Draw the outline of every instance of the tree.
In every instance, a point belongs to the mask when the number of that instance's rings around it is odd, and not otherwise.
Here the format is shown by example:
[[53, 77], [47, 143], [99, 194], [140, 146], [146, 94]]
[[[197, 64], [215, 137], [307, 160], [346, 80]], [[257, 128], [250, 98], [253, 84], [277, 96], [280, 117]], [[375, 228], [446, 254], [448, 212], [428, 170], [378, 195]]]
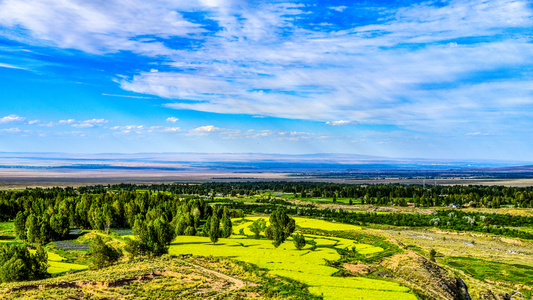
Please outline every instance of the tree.
[[[282, 207], [278, 207], [270, 216], [270, 223], [269, 230], [271, 231], [273, 240], [274, 240], [273, 244], [276, 248], [287, 239], [286, 238], [290, 236], [295, 229], [295, 220], [291, 218], [286, 214], [286, 210]], [[267, 234], [266, 231], [265, 229], [265, 234]]]
[[22, 240], [26, 240], [27, 239], [26, 232], [26, 216], [24, 212], [23, 211], [19, 211], [16, 216], [14, 223], [14, 230], [17, 237], [18, 238]]
[[437, 252], [433, 249], [431, 249], [429, 255], [430, 253], [430, 261], [434, 262], [437, 260], [435, 259]]
[[112, 247], [112, 246], [106, 244], [98, 234], [93, 240], [90, 249], [91, 254], [93, 259], [93, 263], [97, 268], [101, 268], [106, 266], [111, 265], [118, 261], [123, 255], [121, 251]]
[[143, 249], [143, 245], [137, 240], [135, 239], [131, 239], [127, 238], [126, 240], [126, 244], [124, 248], [130, 255], [130, 260], [132, 260], [136, 257], [144, 253], [146, 249]]
[[54, 239], [60, 239], [65, 238], [68, 234], [70, 226], [70, 224], [69, 220], [67, 216], [62, 215], [62, 213], [57, 213], [59, 214], [54, 214], [50, 219], [50, 227], [53, 232]]
[[220, 222], [217, 215], [213, 213], [213, 216], [209, 217], [206, 224], [208, 227], [208, 235], [213, 243], [214, 244], [217, 242], [220, 235]]
[[225, 213], [224, 213], [222, 217], [222, 227], [223, 225], [222, 232], [222, 237], [224, 238], [228, 238], [231, 236], [232, 232], [232, 222], [230, 217]]
[[249, 224], [249, 228], [254, 234], [254, 238], [256, 239], [260, 239], [260, 232], [264, 231], [266, 228], [266, 221], [262, 218], [260, 218], [256, 220], [250, 225]]
[[163, 215], [147, 223], [141, 215], [137, 215], [134, 227], [134, 232], [139, 238], [140, 248], [142, 249], [142, 253], [146, 253], [151, 255], [158, 256], [168, 253], [168, 247], [174, 238], [175, 236], [174, 230], [171, 225]]
[[49, 266], [48, 261], [48, 255], [47, 253], [41, 245], [38, 245], [34, 256], [35, 260], [33, 269], [35, 278], [45, 278], [49, 276], [49, 274], [47, 270]]
[[27, 240], [32, 243], [40, 241], [39, 240], [40, 234], [40, 230], [41, 224], [40, 226], [40, 221], [37, 216], [33, 215], [35, 214], [30, 214], [26, 221], [27, 236]]
[[298, 250], [300, 250], [304, 248], [306, 244], [306, 241], [304, 235], [300, 234], [296, 234], [291, 237], [293, 237], [293, 241], [295, 246]]

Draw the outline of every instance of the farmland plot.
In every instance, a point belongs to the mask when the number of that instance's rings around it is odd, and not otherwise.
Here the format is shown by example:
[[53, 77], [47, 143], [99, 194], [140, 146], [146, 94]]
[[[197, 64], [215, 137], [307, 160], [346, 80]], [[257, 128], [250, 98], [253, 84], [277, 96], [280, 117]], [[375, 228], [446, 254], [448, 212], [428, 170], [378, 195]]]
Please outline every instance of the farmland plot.
[[[353, 246], [362, 254], [380, 252], [384, 249], [364, 244], [357, 244], [352, 240], [340, 238], [334, 238], [311, 235], [306, 235], [306, 240], [313, 240], [317, 243], [315, 251], [310, 244], [302, 250], [297, 250], [293, 244], [291, 237], [278, 248], [274, 248], [271, 241], [251, 239], [244, 236], [235, 235], [231, 238], [219, 240], [218, 244], [212, 244], [208, 237], [186, 236], [179, 236], [170, 247], [170, 254], [188, 254], [208, 256], [224, 256], [251, 263], [270, 270], [272, 274], [284, 276], [307, 284], [311, 292], [318, 295], [323, 295], [325, 299], [416, 299], [409, 289], [393, 282], [361, 277], [338, 277], [330, 276], [338, 270], [326, 264], [326, 260], [337, 261], [340, 257], [335, 248], [340, 249]], [[361, 230], [358, 226], [339, 224], [318, 220], [295, 218], [297, 226], [333, 230]], [[258, 217], [253, 217], [241, 222], [233, 228], [236, 233], [243, 227], [245, 234], [252, 234], [247, 227]]]

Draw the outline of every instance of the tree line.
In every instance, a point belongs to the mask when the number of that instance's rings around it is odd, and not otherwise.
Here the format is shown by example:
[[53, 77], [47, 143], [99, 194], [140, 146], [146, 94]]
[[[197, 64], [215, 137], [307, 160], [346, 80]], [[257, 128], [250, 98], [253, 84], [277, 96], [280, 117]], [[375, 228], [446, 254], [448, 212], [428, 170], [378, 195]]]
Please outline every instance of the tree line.
[[[448, 230], [482, 232], [511, 237], [515, 237], [533, 240], [533, 233], [527, 232], [514, 227], [529, 227], [533, 226], [533, 217], [504, 214], [466, 212], [459, 210], [442, 210], [436, 211], [431, 214], [393, 213], [359, 212], [355, 212], [342, 209], [320, 209], [316, 207], [308, 206], [296, 206], [284, 206], [288, 214], [293, 215], [318, 218], [330, 221], [357, 225], [380, 224], [395, 226], [424, 227], [435, 227]], [[258, 214], [271, 213], [283, 205], [277, 204], [258, 203], [250, 204], [239, 201], [240, 202], [224, 203], [223, 205], [232, 209], [237, 209], [241, 210], [247, 214], [260, 213]]]

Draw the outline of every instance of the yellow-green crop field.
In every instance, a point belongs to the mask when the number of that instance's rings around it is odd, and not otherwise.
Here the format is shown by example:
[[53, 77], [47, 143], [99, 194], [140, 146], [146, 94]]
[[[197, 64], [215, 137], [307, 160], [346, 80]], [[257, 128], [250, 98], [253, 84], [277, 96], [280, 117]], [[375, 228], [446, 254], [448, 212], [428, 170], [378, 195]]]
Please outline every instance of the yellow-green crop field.
[[[88, 266], [84, 265], [77, 264], [64, 262], [65, 258], [53, 252], [47, 252], [48, 256], [48, 264], [49, 262], [48, 272], [51, 274], [57, 274], [74, 271], [84, 270], [89, 268]], [[31, 254], [35, 254], [36, 250], [29, 250]]]
[[[359, 253], [368, 254], [383, 251], [381, 248], [363, 244], [356, 244], [351, 240], [341, 238], [306, 235], [306, 240], [315, 240], [317, 248], [311, 251], [311, 244], [298, 251], [290, 238], [278, 248], [274, 248], [271, 241], [263, 239], [257, 240], [234, 234], [231, 238], [221, 239], [215, 244], [211, 243], [208, 237], [186, 236], [179, 236], [170, 247], [170, 254], [188, 254], [208, 256], [220, 256], [229, 257], [254, 264], [270, 270], [272, 274], [285, 276], [307, 284], [311, 292], [318, 295], [323, 295], [325, 299], [416, 299], [414, 294], [409, 293], [409, 289], [393, 282], [362, 277], [338, 277], [330, 276], [338, 270], [326, 265], [326, 260], [337, 260], [341, 257], [334, 248], [342, 248], [355, 246]], [[297, 226], [304, 228], [315, 228], [327, 230], [360, 230], [360, 227], [311, 219], [295, 218]], [[233, 228], [236, 233], [243, 227], [246, 234], [252, 234], [247, 227], [258, 217], [248, 218], [243, 222], [240, 218], [233, 221], [242, 221]]]

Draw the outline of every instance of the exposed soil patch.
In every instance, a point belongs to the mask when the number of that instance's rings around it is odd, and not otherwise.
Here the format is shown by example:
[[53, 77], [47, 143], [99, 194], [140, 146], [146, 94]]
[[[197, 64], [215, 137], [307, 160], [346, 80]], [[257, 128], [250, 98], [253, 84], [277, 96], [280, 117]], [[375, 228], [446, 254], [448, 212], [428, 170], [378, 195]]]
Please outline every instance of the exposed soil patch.
[[368, 266], [364, 264], [344, 264], [343, 267], [347, 270], [351, 272], [353, 274], [359, 275], [363, 275], [368, 274], [376, 270], [375, 269], [375, 268]]

